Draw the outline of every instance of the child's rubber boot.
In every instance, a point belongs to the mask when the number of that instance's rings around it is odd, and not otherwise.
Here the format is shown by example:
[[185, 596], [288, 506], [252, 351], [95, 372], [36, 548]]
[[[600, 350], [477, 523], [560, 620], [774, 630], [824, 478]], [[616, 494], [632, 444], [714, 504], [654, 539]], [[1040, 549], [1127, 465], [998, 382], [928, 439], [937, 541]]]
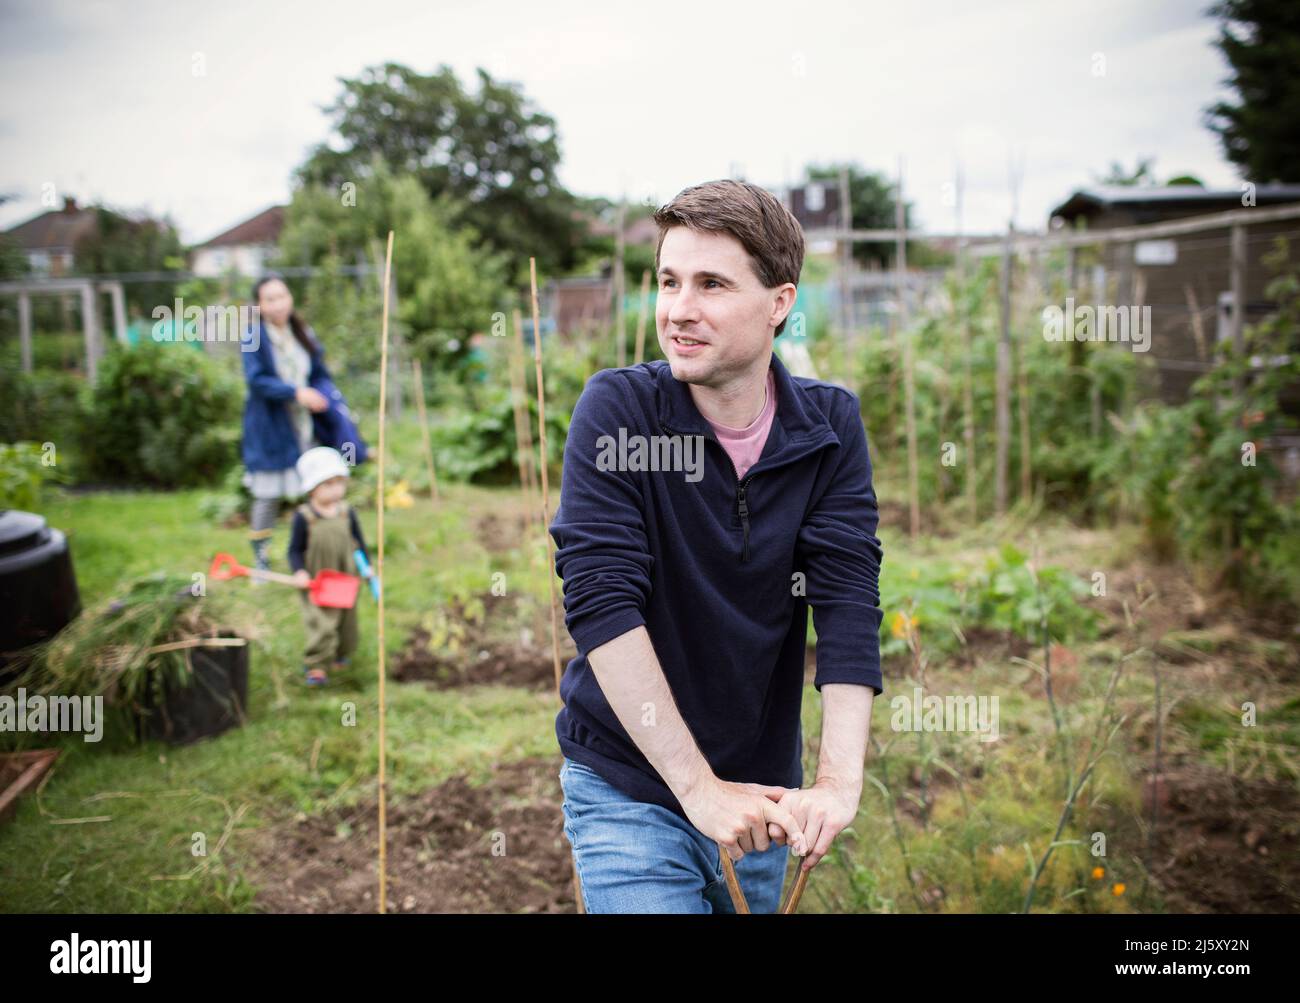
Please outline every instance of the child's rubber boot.
[[[270, 571], [269, 556], [270, 539], [269, 535], [258, 537], [254, 537], [250, 540], [254, 555], [254, 569], [261, 571]], [[266, 580], [250, 576], [250, 584], [255, 587], [263, 586]]]
[[325, 669], [317, 667], [304, 666], [304, 680], [307, 686], [312, 687], [322, 687], [328, 684], [328, 675]]

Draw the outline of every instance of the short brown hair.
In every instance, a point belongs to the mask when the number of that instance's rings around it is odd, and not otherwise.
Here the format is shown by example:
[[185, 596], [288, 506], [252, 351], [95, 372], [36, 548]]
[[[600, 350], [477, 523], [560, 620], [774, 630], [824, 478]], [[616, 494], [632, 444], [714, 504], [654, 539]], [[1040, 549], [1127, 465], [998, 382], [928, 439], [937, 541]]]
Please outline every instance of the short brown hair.
[[[658, 275], [662, 245], [669, 228], [676, 226], [729, 234], [737, 239], [749, 253], [754, 272], [765, 288], [771, 289], [786, 283], [798, 284], [805, 252], [804, 236], [800, 224], [783, 204], [767, 190], [745, 181], [722, 179], [704, 183], [684, 189], [670, 202], [656, 211], [652, 217], [660, 229], [655, 255], [655, 270]], [[781, 335], [789, 315], [775, 328], [775, 335]]]

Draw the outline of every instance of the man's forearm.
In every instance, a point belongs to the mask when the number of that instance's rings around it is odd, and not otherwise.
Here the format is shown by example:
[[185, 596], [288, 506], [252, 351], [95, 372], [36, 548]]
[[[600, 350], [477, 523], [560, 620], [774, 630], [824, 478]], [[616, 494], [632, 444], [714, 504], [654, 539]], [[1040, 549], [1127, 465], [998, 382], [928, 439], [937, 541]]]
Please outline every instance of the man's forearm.
[[845, 683], [825, 683], [821, 689], [823, 709], [821, 738], [816, 782], [825, 781], [860, 794], [863, 781], [864, 764], [869, 735], [874, 692], [870, 686]]
[[587, 657], [603, 693], [628, 734], [679, 800], [713, 776], [712, 770], [679, 712], [646, 628], [640, 626], [592, 650]]

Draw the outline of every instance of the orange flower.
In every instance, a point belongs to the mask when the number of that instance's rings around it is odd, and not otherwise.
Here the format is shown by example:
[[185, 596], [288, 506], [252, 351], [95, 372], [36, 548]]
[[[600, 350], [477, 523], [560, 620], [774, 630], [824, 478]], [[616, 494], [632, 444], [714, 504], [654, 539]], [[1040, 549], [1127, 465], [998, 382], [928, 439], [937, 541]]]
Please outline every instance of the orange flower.
[[919, 617], [911, 617], [903, 612], [895, 612], [891, 622], [891, 632], [894, 638], [906, 639], [919, 623]]
[[1093, 869], [1092, 874], [1093, 879], [1098, 880], [1103, 879], [1105, 872], [1105, 868], [1098, 866]]
[[1123, 896], [1126, 886], [1123, 882], [1114, 884], [1112, 891], [1115, 897]]

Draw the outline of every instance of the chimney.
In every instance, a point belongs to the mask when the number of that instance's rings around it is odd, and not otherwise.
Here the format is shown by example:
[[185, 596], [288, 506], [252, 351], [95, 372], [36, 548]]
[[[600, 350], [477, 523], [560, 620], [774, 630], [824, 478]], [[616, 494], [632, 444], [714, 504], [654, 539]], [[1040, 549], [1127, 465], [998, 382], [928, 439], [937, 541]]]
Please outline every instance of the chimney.
[[64, 196], [63, 203], [64, 201], [63, 211], [69, 213], [78, 211], [77, 203], [74, 197], [68, 196]]

